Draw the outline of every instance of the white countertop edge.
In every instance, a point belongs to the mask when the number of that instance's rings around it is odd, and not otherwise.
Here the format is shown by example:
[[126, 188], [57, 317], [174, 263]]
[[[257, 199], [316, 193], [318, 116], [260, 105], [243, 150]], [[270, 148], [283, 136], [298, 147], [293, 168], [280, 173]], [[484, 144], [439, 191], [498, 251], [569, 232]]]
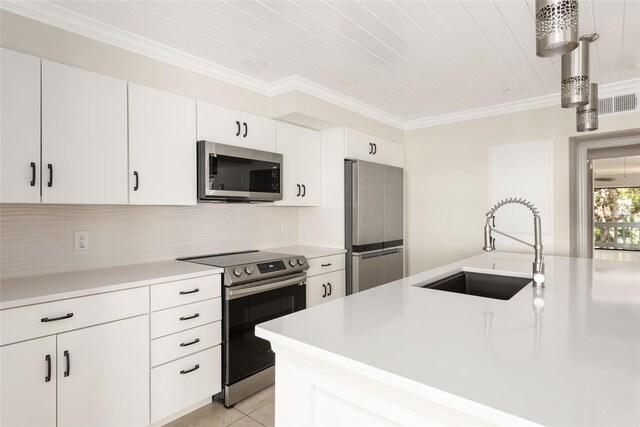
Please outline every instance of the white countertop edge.
[[[442, 405], [499, 425], [518, 426], [542, 426], [536, 423], [496, 409], [403, 377], [399, 376], [383, 370], [354, 360], [313, 346], [262, 328], [258, 324], [255, 328], [255, 335], [272, 343], [311, 357], [315, 357], [332, 364], [338, 365], [346, 369], [381, 382], [387, 385], [399, 388], [405, 391], [428, 399]], [[277, 351], [276, 353], [276, 366], [277, 364]]]
[[130, 282], [123, 282], [105, 286], [91, 287], [64, 292], [41, 295], [33, 297], [18, 299], [0, 302], [0, 310], [3, 310], [67, 299], [130, 289], [147, 286], [194, 278], [224, 273], [222, 268], [212, 268], [210, 269], [197, 272], [183, 273], [175, 275], [165, 276]]

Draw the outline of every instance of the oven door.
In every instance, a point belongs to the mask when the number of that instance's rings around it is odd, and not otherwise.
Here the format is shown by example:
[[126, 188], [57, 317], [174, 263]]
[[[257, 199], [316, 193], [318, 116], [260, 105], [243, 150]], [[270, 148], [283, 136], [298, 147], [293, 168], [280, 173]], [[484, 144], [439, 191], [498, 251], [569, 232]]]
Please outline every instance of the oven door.
[[304, 309], [306, 305], [306, 273], [255, 282], [251, 284], [225, 288], [225, 304], [224, 341], [225, 385], [230, 386], [272, 366], [275, 364], [275, 356], [268, 341], [255, 336], [255, 325]]
[[282, 199], [282, 155], [280, 154], [215, 143], [206, 141], [198, 141], [198, 176], [199, 197], [203, 200], [258, 201], [276, 201]]

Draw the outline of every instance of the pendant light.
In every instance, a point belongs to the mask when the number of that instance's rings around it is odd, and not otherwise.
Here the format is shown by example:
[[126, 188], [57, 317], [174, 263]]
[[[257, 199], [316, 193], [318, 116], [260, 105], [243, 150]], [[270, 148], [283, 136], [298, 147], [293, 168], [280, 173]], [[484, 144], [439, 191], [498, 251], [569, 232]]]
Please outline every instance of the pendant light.
[[590, 86], [589, 100], [588, 104], [577, 108], [576, 113], [576, 117], [577, 131], [580, 132], [598, 130], [598, 83], [591, 83]]
[[572, 51], [578, 46], [578, 0], [536, 0], [536, 54], [540, 57], [548, 57], [562, 55]]
[[571, 52], [562, 56], [561, 85], [561, 106], [564, 108], [572, 108], [586, 105], [589, 101], [588, 97], [589, 93], [589, 41], [580, 39], [578, 48]]

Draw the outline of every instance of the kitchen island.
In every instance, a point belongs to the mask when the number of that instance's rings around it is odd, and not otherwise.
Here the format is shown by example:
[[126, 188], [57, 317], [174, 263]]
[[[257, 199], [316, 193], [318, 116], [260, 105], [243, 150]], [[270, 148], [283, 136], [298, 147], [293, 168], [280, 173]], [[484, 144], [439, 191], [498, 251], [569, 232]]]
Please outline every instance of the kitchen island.
[[476, 425], [640, 425], [640, 264], [546, 256], [546, 286], [540, 294], [529, 284], [509, 300], [498, 300], [418, 287], [462, 270], [531, 278], [532, 254], [490, 253], [470, 258], [258, 325], [256, 335], [270, 341], [276, 356], [276, 425], [436, 425], [453, 424]]

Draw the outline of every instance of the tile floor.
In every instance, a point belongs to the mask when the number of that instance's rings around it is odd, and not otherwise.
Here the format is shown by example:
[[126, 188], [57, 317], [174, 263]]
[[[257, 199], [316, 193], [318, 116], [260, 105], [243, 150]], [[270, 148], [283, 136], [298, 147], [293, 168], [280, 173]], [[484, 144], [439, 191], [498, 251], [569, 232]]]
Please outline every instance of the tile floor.
[[226, 409], [220, 402], [215, 402], [188, 414], [166, 425], [166, 427], [221, 427], [225, 426], [240, 427], [273, 427], [275, 424], [274, 420], [275, 408], [274, 404], [275, 388], [273, 385], [237, 403], [233, 408]]

